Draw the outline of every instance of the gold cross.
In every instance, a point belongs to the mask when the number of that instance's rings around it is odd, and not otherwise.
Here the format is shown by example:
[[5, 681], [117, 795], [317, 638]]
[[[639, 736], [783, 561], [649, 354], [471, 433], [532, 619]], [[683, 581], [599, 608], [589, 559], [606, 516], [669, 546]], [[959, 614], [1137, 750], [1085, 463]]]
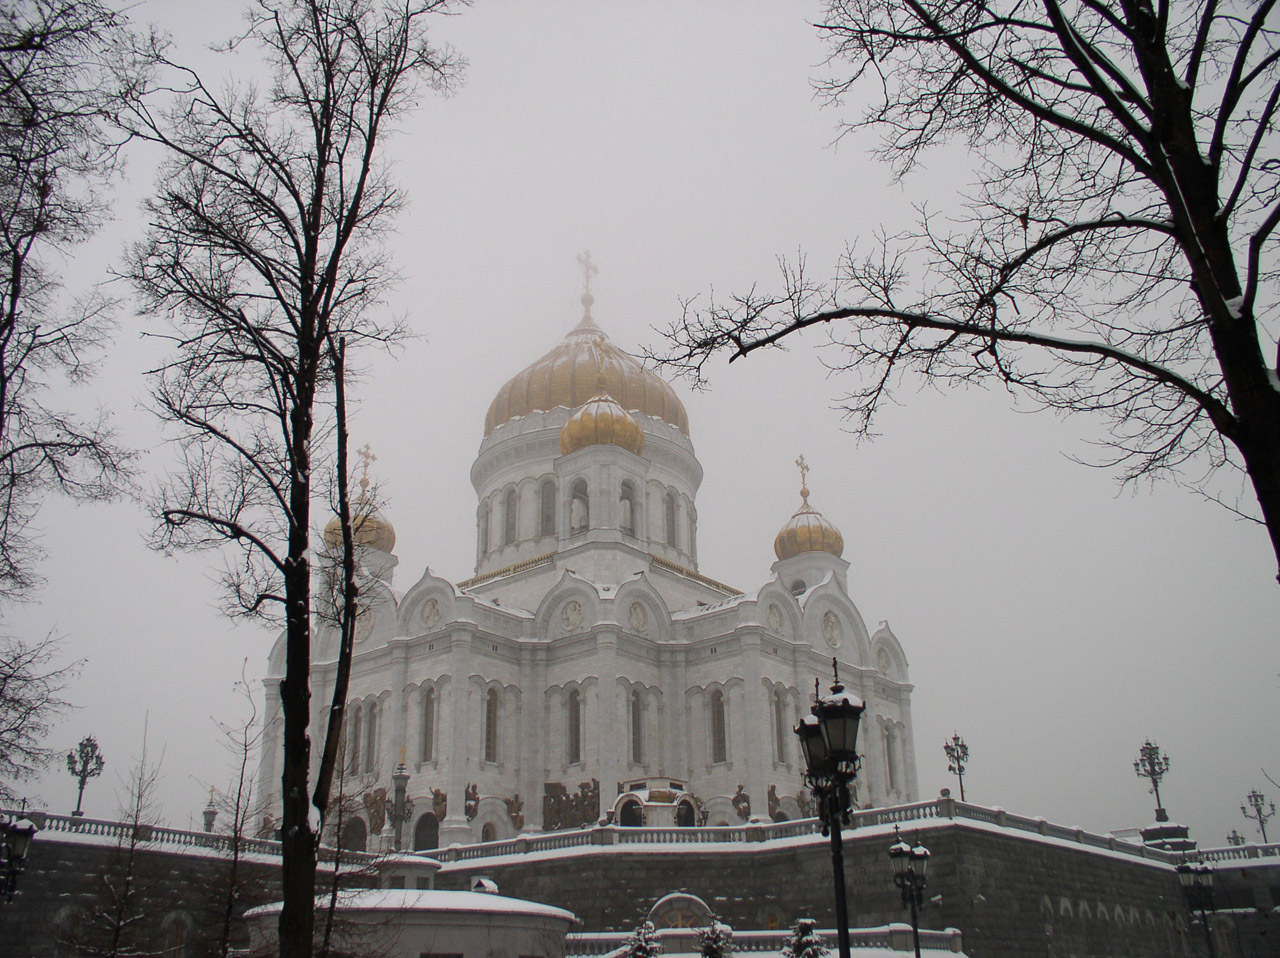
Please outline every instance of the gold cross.
[[587, 251], [577, 257], [577, 261], [582, 268], [584, 279], [584, 294], [591, 294], [591, 282], [592, 276], [598, 274], [599, 270], [595, 265], [592, 259], [591, 252]]
[[361, 490], [367, 490], [369, 483], [369, 469], [372, 462], [377, 461], [377, 456], [373, 453], [370, 445], [367, 443], [357, 451], [357, 455], [360, 459], [362, 463], [362, 477], [360, 481]]
[[810, 470], [803, 454], [801, 454], [795, 461], [795, 465], [800, 469], [802, 480], [802, 489], [807, 488], [807, 474]]

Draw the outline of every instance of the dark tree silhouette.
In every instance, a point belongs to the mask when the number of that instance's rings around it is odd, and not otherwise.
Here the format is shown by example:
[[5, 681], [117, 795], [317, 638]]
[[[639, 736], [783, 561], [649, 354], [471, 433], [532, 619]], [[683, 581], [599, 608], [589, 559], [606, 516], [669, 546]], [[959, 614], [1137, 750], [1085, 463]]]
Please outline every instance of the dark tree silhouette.
[[81, 500], [112, 500], [127, 486], [130, 456], [117, 445], [103, 413], [85, 418], [46, 405], [45, 392], [54, 381], [82, 382], [88, 377], [110, 329], [110, 303], [97, 294], [74, 300], [60, 294], [56, 260], [95, 233], [105, 218], [105, 191], [116, 172], [120, 142], [109, 120], [138, 78], [125, 54], [130, 44], [126, 18], [95, 0], [13, 0], [0, 13], [0, 597], [21, 598], [39, 582], [35, 563], [43, 555], [30, 526], [46, 493], [54, 490]]
[[171, 106], [159, 110], [150, 96], [137, 99], [123, 121], [134, 136], [155, 142], [169, 151], [157, 194], [147, 205], [152, 222], [147, 236], [131, 253], [129, 272], [149, 313], [169, 319], [173, 358], [155, 374], [154, 404], [176, 434], [183, 462], [156, 495], [160, 549], [232, 549], [225, 579], [234, 613], [284, 619], [286, 667], [280, 690], [283, 716], [281, 956], [293, 958], [312, 954], [318, 825], [329, 804], [326, 792], [336, 749], [323, 746], [316, 779], [325, 786], [311, 795], [310, 695], [313, 501], [335, 468], [333, 415], [328, 413], [344, 341], [347, 347], [393, 343], [403, 334], [399, 324], [379, 319], [377, 306], [392, 278], [379, 240], [402, 199], [378, 162], [383, 138], [411, 104], [419, 80], [447, 86], [460, 66], [456, 58], [425, 43], [425, 19], [448, 6], [443, 0], [260, 0], [249, 11], [245, 33], [232, 46], [254, 45], [274, 77], [260, 89], [223, 90], [171, 62], [161, 49], [151, 52], [158, 71], [170, 77]]
[[[1099, 464], [1117, 468], [1124, 481], [1169, 474], [1265, 526], [1280, 561], [1280, 383], [1276, 369], [1276, 228], [1280, 221], [1280, 176], [1274, 123], [1280, 98], [1280, 46], [1274, 0], [1250, 0], [1225, 7], [1216, 0], [1050, 0], [1028, 7], [979, 0], [831, 0], [818, 30], [829, 40], [835, 75], [819, 86], [829, 101], [871, 103], [847, 128], [881, 132], [880, 153], [901, 177], [923, 167], [929, 149], [945, 143], [969, 144], [978, 180], [958, 209], [940, 217], [923, 208], [916, 226], [871, 240], [869, 252], [848, 251], [832, 279], [810, 277], [802, 259], [786, 263], [777, 293], [757, 289], [705, 307], [689, 302], [660, 359], [700, 377], [710, 356], [723, 351], [732, 360], [776, 344], [811, 326], [826, 326], [837, 350], [833, 365], [853, 374], [845, 405], [858, 432], [869, 433], [876, 411], [907, 375], [947, 383], [999, 383], [1051, 410], [1098, 414], [1110, 423]], [[1243, 483], [1251, 485], [1258, 510], [1248, 505]], [[1223, 470], [1238, 470], [1235, 491]]]
[[12, 784], [28, 777], [46, 765], [56, 752], [42, 744], [55, 719], [68, 706], [62, 695], [68, 681], [77, 673], [81, 662], [57, 666], [59, 647], [53, 636], [36, 642], [28, 642], [11, 638], [0, 639], [0, 801], [10, 801], [16, 797]]

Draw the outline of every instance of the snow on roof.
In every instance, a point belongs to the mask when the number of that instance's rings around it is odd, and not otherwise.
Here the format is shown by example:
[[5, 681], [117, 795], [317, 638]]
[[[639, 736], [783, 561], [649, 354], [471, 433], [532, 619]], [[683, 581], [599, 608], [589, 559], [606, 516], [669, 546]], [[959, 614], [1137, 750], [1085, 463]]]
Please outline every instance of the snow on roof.
[[[502, 914], [559, 919], [574, 924], [579, 920], [571, 911], [544, 904], [486, 893], [440, 890], [368, 889], [342, 895], [337, 906], [341, 911], [384, 911], [453, 914]], [[246, 911], [246, 917], [275, 915], [281, 911], [282, 903], [275, 902]], [[327, 907], [329, 898], [325, 895], [316, 898], [317, 907]]]

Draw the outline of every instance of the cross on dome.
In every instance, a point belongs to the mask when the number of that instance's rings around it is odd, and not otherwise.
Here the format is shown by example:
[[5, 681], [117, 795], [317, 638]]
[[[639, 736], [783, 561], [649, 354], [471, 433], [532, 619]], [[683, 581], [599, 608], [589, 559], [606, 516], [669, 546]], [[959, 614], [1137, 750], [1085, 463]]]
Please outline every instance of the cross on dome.
[[367, 443], [357, 451], [357, 455], [362, 464], [362, 475], [359, 483], [362, 491], [363, 492], [367, 491], [369, 484], [369, 473], [370, 465], [379, 458], [373, 453], [370, 445]]
[[809, 493], [807, 486], [807, 475], [810, 469], [802, 453], [794, 462], [800, 471], [802, 482], [801, 495], [803, 500], [807, 501]]
[[598, 274], [599, 271], [593, 261], [590, 251], [588, 250], [578, 256], [577, 261], [582, 269], [584, 281], [584, 295], [588, 296], [591, 295], [591, 286], [592, 276]]

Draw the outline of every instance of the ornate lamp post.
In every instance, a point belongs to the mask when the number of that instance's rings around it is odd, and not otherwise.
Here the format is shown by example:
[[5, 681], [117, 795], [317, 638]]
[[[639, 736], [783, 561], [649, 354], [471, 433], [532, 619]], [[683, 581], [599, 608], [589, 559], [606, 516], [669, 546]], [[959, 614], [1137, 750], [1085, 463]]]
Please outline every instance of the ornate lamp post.
[[944, 743], [944, 751], [948, 760], [948, 772], [958, 775], [961, 802], [965, 801], [965, 795], [963, 779], [966, 763], [969, 757], [969, 750], [965, 742], [957, 733], [953, 733], [952, 738]]
[[1227, 836], [1227, 841], [1230, 846], [1241, 846], [1245, 844], [1246, 840], [1234, 827]]
[[850, 958], [850, 949], [841, 828], [850, 822], [850, 784], [856, 776], [858, 764], [856, 748], [859, 725], [865, 706], [861, 699], [845, 690], [838, 678], [838, 667], [833, 657], [834, 683], [828, 696], [818, 698], [815, 679], [815, 702], [810, 715], [804, 717], [794, 731], [799, 738], [806, 765], [805, 778], [814, 795], [819, 811], [823, 834], [830, 836], [835, 888], [838, 941], [841, 958]]
[[1255, 819], [1261, 834], [1263, 843], [1267, 845], [1268, 841], [1266, 827], [1266, 822], [1276, 815], [1275, 802], [1269, 803], [1269, 810], [1264, 809], [1267, 804], [1264, 795], [1254, 788], [1248, 794], [1246, 798], [1248, 805], [1241, 805], [1241, 811], [1245, 818]]
[[1156, 822], [1168, 822], [1167, 812], [1163, 807], [1159, 791], [1159, 785], [1162, 779], [1168, 772], [1170, 765], [1167, 755], [1162, 753], [1158, 745], [1150, 740], [1146, 740], [1140, 748], [1139, 759], [1134, 762], [1135, 773], [1140, 777], [1147, 778], [1151, 783], [1150, 789], [1157, 801]]
[[402, 848], [403, 826], [413, 813], [414, 805], [413, 800], [407, 796], [407, 784], [411, 776], [402, 760], [396, 767], [392, 775], [393, 789], [393, 799], [387, 802], [387, 816], [393, 828], [394, 848], [398, 852]]
[[38, 826], [24, 815], [15, 821], [0, 822], [0, 835], [4, 856], [4, 870], [0, 886], [5, 903], [13, 902], [18, 876], [24, 869], [28, 852], [35, 833], [39, 830]]
[[923, 892], [927, 882], [927, 868], [930, 852], [918, 842], [914, 848], [901, 838], [895, 824], [895, 834], [899, 839], [887, 850], [893, 869], [894, 882], [900, 889], [904, 908], [910, 907], [913, 941], [916, 958], [920, 958], [920, 947], [918, 911], [923, 905]]
[[1210, 958], [1216, 958], [1216, 949], [1206, 913], [1214, 911], [1213, 882], [1214, 877], [1212, 868], [1202, 862], [1192, 863], [1184, 861], [1175, 868], [1190, 910], [1199, 911]]

